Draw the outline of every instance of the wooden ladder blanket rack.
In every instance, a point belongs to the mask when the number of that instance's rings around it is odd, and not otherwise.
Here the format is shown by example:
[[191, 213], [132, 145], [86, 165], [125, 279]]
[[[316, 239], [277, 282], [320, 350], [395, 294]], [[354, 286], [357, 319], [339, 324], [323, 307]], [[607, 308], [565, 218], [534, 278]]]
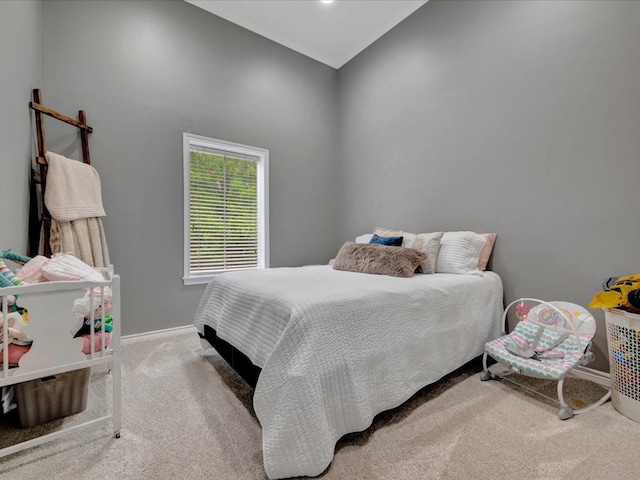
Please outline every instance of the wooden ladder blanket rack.
[[90, 160], [88, 140], [88, 134], [93, 132], [93, 128], [87, 125], [85, 110], [79, 110], [77, 120], [42, 105], [42, 97], [39, 89], [33, 89], [33, 101], [29, 102], [29, 107], [34, 110], [35, 116], [36, 131], [38, 154], [36, 161], [39, 167], [40, 173], [41, 195], [43, 200], [42, 225], [44, 240], [44, 256], [51, 257], [50, 235], [51, 221], [50, 214], [44, 202], [44, 198], [46, 187], [47, 169], [47, 161], [45, 156], [46, 148], [45, 144], [44, 121], [43, 115], [46, 115], [78, 128], [80, 132], [83, 162], [90, 165]]

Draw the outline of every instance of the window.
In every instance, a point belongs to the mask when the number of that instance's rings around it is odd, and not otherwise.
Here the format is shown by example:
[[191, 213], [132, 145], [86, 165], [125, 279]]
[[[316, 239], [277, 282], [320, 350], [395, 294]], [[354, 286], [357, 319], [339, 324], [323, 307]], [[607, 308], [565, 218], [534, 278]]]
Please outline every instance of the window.
[[251, 147], [183, 133], [184, 184], [184, 284], [206, 283], [217, 273], [230, 270], [268, 268], [267, 242], [268, 234], [268, 150]]

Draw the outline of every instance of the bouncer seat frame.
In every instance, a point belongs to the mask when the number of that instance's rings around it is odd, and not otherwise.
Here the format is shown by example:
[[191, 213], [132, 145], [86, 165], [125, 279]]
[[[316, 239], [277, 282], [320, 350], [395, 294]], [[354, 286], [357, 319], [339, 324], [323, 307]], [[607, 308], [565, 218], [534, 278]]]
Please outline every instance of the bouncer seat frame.
[[[577, 366], [583, 366], [593, 361], [595, 355], [591, 351], [592, 339], [596, 331], [596, 323], [594, 318], [585, 308], [573, 303], [558, 301], [547, 302], [539, 299], [525, 297], [514, 301], [505, 308], [502, 320], [502, 336], [486, 344], [483, 359], [483, 370], [480, 380], [503, 379], [514, 373], [541, 379], [557, 381], [557, 394], [560, 407], [558, 414], [560, 419], [565, 420], [577, 414], [586, 413], [601, 405], [611, 398], [611, 389], [596, 402], [584, 408], [574, 409], [566, 403], [563, 393], [564, 378]], [[487, 364], [488, 355], [510, 369], [497, 374], [489, 370]], [[516, 317], [518, 321], [511, 333], [505, 333], [509, 311], [516, 306]], [[556, 400], [520, 384], [524, 388], [551, 400]], [[533, 308], [529, 308], [528, 302], [537, 303]]]

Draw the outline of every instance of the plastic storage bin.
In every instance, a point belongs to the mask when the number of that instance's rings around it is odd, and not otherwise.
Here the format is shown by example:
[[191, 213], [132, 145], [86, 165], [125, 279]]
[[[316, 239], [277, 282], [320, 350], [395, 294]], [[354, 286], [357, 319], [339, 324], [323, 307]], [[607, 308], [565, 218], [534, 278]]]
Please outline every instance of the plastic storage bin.
[[615, 409], [632, 420], [640, 422], [640, 315], [616, 309], [605, 309], [605, 315], [611, 376], [612, 402]]
[[78, 370], [66, 372], [17, 384], [14, 386], [18, 420], [19, 424], [22, 428], [30, 428], [57, 419], [81, 412], [86, 409], [90, 374], [91, 368], [84, 368]]

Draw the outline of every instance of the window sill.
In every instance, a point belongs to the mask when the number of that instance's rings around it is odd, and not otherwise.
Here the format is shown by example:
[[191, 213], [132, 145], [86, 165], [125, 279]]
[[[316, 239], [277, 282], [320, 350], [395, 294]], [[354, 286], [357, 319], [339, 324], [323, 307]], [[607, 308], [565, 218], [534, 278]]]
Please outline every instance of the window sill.
[[189, 277], [183, 277], [183, 281], [185, 286], [190, 285], [194, 285], [207, 284], [216, 277], [216, 276], [226, 272], [241, 271], [248, 271], [259, 270], [262, 268], [245, 268], [241, 269], [233, 269], [225, 270], [213, 273], [206, 275], [195, 276]]

